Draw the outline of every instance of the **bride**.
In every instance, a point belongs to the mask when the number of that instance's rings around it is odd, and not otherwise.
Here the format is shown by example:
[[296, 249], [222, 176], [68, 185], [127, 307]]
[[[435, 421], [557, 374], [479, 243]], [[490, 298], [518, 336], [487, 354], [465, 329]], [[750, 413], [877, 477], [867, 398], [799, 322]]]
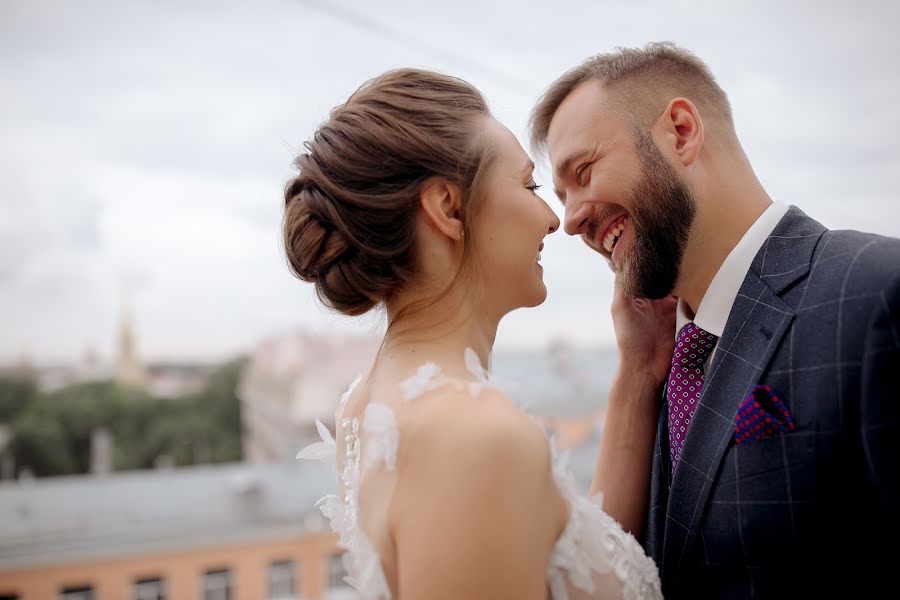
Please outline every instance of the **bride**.
[[336, 416], [335, 438], [319, 423], [323, 441], [301, 451], [299, 457], [333, 460], [339, 476], [339, 496], [326, 497], [322, 506], [344, 548], [350, 583], [367, 599], [510, 599], [661, 598], [657, 569], [638, 543], [647, 501], [651, 452], [661, 387], [672, 355], [674, 302], [629, 300], [617, 285], [612, 311], [621, 360], [608, 403], [603, 439], [590, 496], [581, 494], [541, 427], [489, 380], [491, 349], [500, 319], [514, 309], [539, 305], [546, 297], [540, 261], [544, 237], [558, 229], [559, 219], [537, 193], [532, 162], [509, 130], [493, 119], [481, 94], [465, 81], [428, 71], [407, 69], [388, 72], [363, 85], [321, 125], [295, 161], [299, 174], [285, 186], [284, 243], [293, 273], [314, 285], [322, 303], [353, 317], [383, 305], [389, 324], [374, 365], [342, 397]]

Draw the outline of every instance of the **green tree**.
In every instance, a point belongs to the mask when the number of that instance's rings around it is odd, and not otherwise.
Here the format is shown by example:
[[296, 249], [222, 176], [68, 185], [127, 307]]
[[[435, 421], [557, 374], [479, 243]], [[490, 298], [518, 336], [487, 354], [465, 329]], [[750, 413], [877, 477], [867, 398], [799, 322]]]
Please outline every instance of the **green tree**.
[[[30, 467], [37, 476], [85, 473], [90, 469], [92, 435], [96, 429], [105, 428], [112, 432], [116, 444], [119, 436], [138, 406], [153, 400], [141, 391], [119, 386], [113, 382], [90, 382], [68, 386], [51, 393], [37, 395], [10, 424], [13, 434], [12, 449], [18, 467]], [[127, 469], [133, 465], [115, 465]]]
[[36, 385], [33, 379], [25, 377], [2, 377], [0, 380], [0, 423], [8, 423], [31, 401], [36, 397], [38, 393]]
[[[30, 388], [32, 395], [17, 409], [10, 425], [13, 437], [10, 446], [18, 468], [28, 467], [38, 476], [86, 473], [90, 470], [92, 436], [99, 427], [109, 430], [113, 436], [113, 465], [116, 470], [153, 468], [158, 456], [169, 455], [180, 466], [203, 462], [228, 462], [241, 460], [240, 403], [235, 392], [246, 360], [242, 358], [223, 365], [211, 375], [207, 386], [199, 393], [182, 398], [164, 399], [153, 397], [140, 390], [122, 386], [110, 381], [75, 384], [50, 393], [41, 394]], [[19, 405], [9, 402], [13, 408]]]

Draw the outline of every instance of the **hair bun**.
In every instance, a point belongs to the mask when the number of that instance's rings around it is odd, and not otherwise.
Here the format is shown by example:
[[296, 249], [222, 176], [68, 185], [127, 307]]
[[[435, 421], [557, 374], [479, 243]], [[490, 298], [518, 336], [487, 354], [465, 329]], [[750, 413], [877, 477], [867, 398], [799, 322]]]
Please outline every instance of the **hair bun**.
[[346, 315], [357, 316], [367, 312], [383, 299], [387, 282], [377, 276], [377, 267], [362, 257], [343, 230], [346, 225], [341, 218], [337, 204], [321, 187], [301, 175], [290, 182], [285, 191], [284, 241], [288, 262], [293, 273], [302, 280], [315, 284], [317, 295], [324, 304]]
[[284, 224], [285, 246], [290, 267], [294, 274], [302, 280], [313, 283], [346, 254], [349, 248], [349, 242], [336, 226], [334, 220], [328, 215], [331, 203], [317, 186], [301, 179], [300, 181], [295, 180], [285, 194], [286, 204]]
[[429, 71], [404, 69], [388, 72], [364, 84], [319, 127], [293, 162], [299, 174], [288, 182], [284, 191], [285, 204], [283, 239], [290, 268], [298, 278], [315, 284], [317, 296], [326, 305], [346, 315], [356, 316], [390, 300], [397, 291], [412, 283], [419, 272], [417, 233], [421, 189], [424, 182], [435, 175], [459, 186], [466, 195], [477, 189], [476, 183], [487, 162], [487, 145], [473, 143], [477, 138], [481, 119], [490, 115], [483, 97], [467, 82]]

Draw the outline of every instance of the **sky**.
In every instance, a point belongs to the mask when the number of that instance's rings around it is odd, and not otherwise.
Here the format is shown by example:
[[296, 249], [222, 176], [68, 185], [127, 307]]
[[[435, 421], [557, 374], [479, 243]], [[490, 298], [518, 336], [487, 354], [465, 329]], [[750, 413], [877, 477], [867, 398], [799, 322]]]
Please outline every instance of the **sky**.
[[[384, 325], [381, 315], [349, 320], [318, 306], [312, 287], [289, 276], [280, 242], [283, 185], [292, 174], [292, 157], [331, 110], [364, 81], [388, 69], [405, 66], [432, 68], [468, 79], [486, 94], [495, 116], [524, 141], [530, 107], [554, 78], [589, 56], [615, 48], [669, 39], [695, 52], [708, 63], [732, 101], [738, 134], [763, 185], [776, 201], [796, 205], [827, 226], [900, 236], [900, 67], [900, 4], [894, 2], [754, 1], [591, 2], [499, 0], [325, 2], [294, 0], [187, 2], [60, 1], [0, 0], [0, 363], [16, 362], [24, 352], [36, 363], [76, 361], [89, 349], [108, 359], [114, 355], [119, 319], [126, 305], [135, 324], [139, 355], [149, 360], [216, 361], [253, 349], [263, 339], [299, 331], [375, 334]], [[542, 348], [559, 339], [583, 346], [611, 346], [612, 272], [578, 240], [559, 232], [547, 238], [542, 260], [549, 296], [541, 307], [513, 312], [500, 324], [497, 349]], [[547, 163], [540, 159], [536, 180], [549, 184]], [[559, 214], [563, 211], [547, 185], [545, 197]]]

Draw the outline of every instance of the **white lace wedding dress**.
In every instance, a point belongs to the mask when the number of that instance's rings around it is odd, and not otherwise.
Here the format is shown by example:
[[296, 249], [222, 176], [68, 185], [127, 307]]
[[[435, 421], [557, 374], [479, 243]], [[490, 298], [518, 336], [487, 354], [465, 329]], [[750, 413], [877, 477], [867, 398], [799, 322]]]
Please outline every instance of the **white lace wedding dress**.
[[[562, 534], [554, 545], [547, 569], [548, 597], [554, 600], [583, 600], [599, 598], [626, 599], [662, 598], [657, 568], [632, 535], [624, 531], [615, 520], [602, 510], [599, 496], [590, 499], [578, 493], [575, 482], [567, 468], [566, 455], [557, 452], [552, 440], [548, 440], [553, 458], [553, 475], [560, 492], [570, 507], [570, 516]], [[362, 474], [377, 470], [390, 474], [396, 472], [396, 459], [400, 441], [393, 407], [372, 401], [367, 405], [361, 418], [342, 418], [345, 405], [360, 378], [356, 379], [341, 399], [337, 423], [337, 439], [346, 446], [342, 471], [339, 475], [343, 496], [329, 495], [319, 501], [319, 507], [340, 539], [340, 546], [346, 550], [343, 559], [348, 574], [347, 582], [357, 589], [362, 600], [391, 600], [392, 596], [377, 552], [360, 523], [359, 488]], [[427, 363], [401, 385], [404, 402], [410, 402], [437, 388], [459, 382], [442, 375], [440, 367], [433, 363]], [[300, 451], [297, 458], [325, 460], [337, 469], [337, 449], [335, 439], [321, 422], [316, 423], [322, 440]], [[473, 350], [466, 350], [466, 363], [475, 380], [464, 384], [476, 398], [484, 385], [492, 385]]]

